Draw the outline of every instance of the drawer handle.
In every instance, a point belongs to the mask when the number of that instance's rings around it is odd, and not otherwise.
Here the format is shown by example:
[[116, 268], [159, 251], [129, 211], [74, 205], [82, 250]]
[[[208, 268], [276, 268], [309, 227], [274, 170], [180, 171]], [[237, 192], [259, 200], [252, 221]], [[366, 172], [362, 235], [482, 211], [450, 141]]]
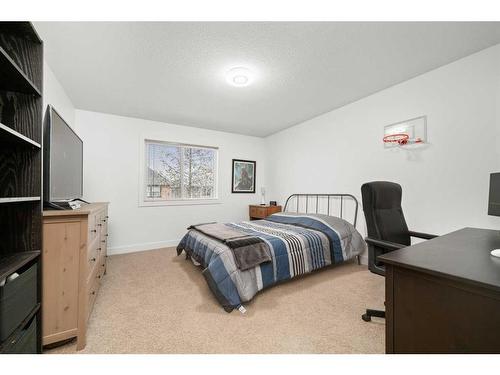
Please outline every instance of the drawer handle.
[[105, 264], [105, 263], [103, 263], [102, 265], [104, 268]]
[[105, 216], [106, 219], [110, 218], [108, 217], [110, 216]]
[[101, 249], [101, 247], [97, 248], [97, 251], [100, 251]]
[[97, 226], [102, 226], [102, 224], [97, 224]]
[[105, 243], [107, 241], [105, 240], [101, 240], [102, 243]]
[[98, 275], [97, 278], [100, 279], [101, 277], [101, 275]]
[[106, 222], [106, 219], [103, 219], [102, 222]]
[[89, 232], [93, 232], [95, 233], [98, 231], [95, 229], [93, 229]]
[[90, 294], [95, 295], [95, 291], [91, 291], [93, 292]]
[[110, 236], [108, 235], [110, 234], [105, 234], [106, 237]]
[[96, 260], [95, 256], [94, 258], [91, 258], [92, 263], [93, 262], [97, 261]]

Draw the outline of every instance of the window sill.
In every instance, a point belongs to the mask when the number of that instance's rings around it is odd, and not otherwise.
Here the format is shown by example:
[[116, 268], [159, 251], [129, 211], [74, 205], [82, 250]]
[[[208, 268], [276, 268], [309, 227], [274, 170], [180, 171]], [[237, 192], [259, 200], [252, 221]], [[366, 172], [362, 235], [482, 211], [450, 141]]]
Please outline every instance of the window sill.
[[188, 199], [184, 200], [171, 200], [143, 201], [139, 202], [139, 207], [147, 207], [168, 206], [181, 206], [204, 205], [211, 205], [222, 204], [221, 199], [195, 199], [191, 200]]

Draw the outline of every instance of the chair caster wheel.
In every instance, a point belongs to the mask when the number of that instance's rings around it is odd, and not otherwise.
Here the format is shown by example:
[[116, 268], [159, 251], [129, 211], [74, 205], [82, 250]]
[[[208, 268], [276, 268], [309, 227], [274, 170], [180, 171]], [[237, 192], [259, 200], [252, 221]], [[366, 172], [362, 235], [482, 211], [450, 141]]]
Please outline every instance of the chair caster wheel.
[[370, 322], [371, 320], [371, 316], [370, 316], [367, 314], [363, 314], [362, 316], [362, 320], [366, 322]]

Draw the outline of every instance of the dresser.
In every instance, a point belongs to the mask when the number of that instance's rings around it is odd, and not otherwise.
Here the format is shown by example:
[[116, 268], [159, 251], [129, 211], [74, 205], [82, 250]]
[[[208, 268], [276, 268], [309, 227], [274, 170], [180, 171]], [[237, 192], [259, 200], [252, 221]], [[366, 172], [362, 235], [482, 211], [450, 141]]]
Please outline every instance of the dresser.
[[255, 220], [264, 219], [268, 216], [275, 213], [279, 212], [283, 211], [282, 210], [281, 206], [261, 205], [249, 205], [249, 216], [250, 220]]
[[83, 205], [80, 209], [72, 210], [47, 210], [43, 212], [43, 236], [42, 259], [44, 263], [43, 272], [42, 313], [42, 327], [43, 345], [51, 344], [74, 337], [77, 337], [77, 350], [84, 349], [86, 342], [87, 322], [90, 316], [106, 271], [106, 262], [108, 231], [108, 203], [93, 203]]

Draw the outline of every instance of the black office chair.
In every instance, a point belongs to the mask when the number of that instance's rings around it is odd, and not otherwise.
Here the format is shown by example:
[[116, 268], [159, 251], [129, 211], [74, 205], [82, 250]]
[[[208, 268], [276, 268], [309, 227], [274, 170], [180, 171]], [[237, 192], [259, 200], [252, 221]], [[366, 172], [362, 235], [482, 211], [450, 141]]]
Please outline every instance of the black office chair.
[[[363, 184], [361, 188], [363, 208], [367, 226], [368, 236], [365, 240], [368, 245], [368, 266], [370, 271], [380, 275], [385, 276], [385, 268], [382, 262], [378, 261], [378, 256], [386, 253], [406, 247], [411, 245], [411, 237], [416, 237], [424, 239], [431, 239], [437, 237], [434, 235], [410, 231], [407, 226], [403, 213], [401, 205], [402, 195], [402, 189], [400, 185], [396, 183], [381, 181], [376, 181]], [[371, 316], [385, 318], [385, 311], [379, 310], [367, 309], [365, 314], [361, 315], [364, 321], [371, 321]]]

